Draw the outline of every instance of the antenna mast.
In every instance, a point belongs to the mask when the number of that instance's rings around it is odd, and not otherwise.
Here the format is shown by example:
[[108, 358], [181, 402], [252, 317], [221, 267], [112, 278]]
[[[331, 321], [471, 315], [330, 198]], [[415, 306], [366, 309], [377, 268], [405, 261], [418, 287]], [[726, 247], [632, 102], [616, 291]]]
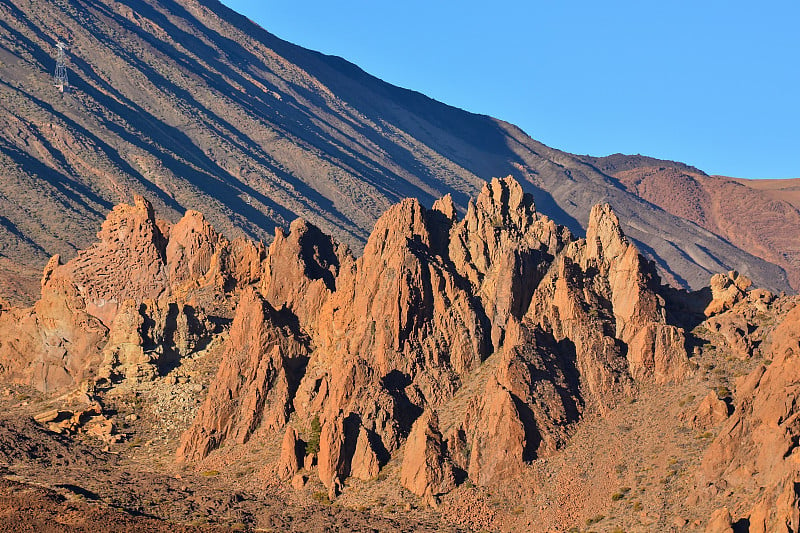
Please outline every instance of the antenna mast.
[[57, 44], [58, 52], [54, 77], [54, 83], [61, 93], [69, 91], [68, 73], [67, 73], [65, 49], [68, 46], [64, 43], [59, 41]]

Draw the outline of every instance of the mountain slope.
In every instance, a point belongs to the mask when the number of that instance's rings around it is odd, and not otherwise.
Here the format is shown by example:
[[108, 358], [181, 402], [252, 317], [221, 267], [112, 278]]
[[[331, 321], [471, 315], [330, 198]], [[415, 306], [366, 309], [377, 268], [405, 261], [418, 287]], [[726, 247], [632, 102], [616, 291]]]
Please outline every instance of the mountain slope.
[[[583, 159], [542, 145], [511, 124], [455, 109], [416, 93], [386, 84], [339, 58], [325, 56], [282, 41], [214, 0], [125, 0], [81, 0], [51, 3], [1, 0], [0, 5], [0, 163], [0, 255], [26, 267], [39, 267], [56, 252], [69, 257], [93, 240], [92, 230], [116, 202], [129, 201], [133, 194], [146, 195], [161, 216], [174, 220], [187, 208], [201, 209], [213, 224], [231, 238], [239, 234], [269, 241], [274, 229], [301, 215], [359, 251], [379, 214], [404, 197], [418, 197], [426, 206], [448, 192], [463, 213], [468, 197], [476, 195], [485, 178], [514, 174], [534, 196], [539, 210], [582, 234], [592, 205], [604, 201], [613, 205], [626, 231], [660, 267], [667, 278], [678, 285], [700, 287], [716, 272], [735, 268], [753, 278], [757, 284], [779, 290], [789, 288], [781, 268], [761, 260], [691, 222], [654, 208]], [[52, 85], [53, 52], [59, 39], [69, 44], [68, 63], [72, 91], [61, 95]]]
[[[696, 169], [663, 161], [629, 158], [627, 164], [615, 163], [610, 171], [627, 190], [673, 214], [694, 222], [700, 226], [723, 237], [733, 244], [783, 268], [794, 290], [800, 289], [800, 210], [797, 192], [800, 188], [800, 180], [746, 180], [707, 175]], [[601, 158], [602, 164], [610, 158]]]

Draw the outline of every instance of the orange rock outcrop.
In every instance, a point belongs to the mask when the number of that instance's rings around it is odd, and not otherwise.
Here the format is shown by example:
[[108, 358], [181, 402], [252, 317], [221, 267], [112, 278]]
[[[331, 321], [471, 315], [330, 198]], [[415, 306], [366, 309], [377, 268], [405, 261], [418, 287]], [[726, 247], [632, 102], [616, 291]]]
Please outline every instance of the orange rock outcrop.
[[771, 336], [767, 348], [772, 360], [769, 366], [761, 365], [749, 374], [739, 379], [734, 395], [734, 412], [706, 452], [702, 464], [702, 482], [709, 484], [723, 484], [730, 490], [745, 490], [763, 495], [749, 513], [750, 531], [796, 531], [800, 525], [800, 434], [800, 305], [788, 312]]
[[[593, 208], [586, 238], [581, 240], [536, 211], [532, 197], [511, 177], [489, 181], [459, 221], [451, 197], [442, 198], [429, 210], [411, 198], [391, 207], [378, 221], [359, 259], [311, 224], [296, 220], [286, 232], [279, 229], [269, 248], [240, 239], [228, 242], [198, 212], [190, 211], [175, 225], [156, 220], [151, 206], [139, 197], [134, 206], [118, 206], [104, 223], [99, 242], [64, 266], [54, 259], [43, 275], [43, 297], [32, 310], [2, 310], [0, 331], [14, 320], [26, 325], [0, 349], [2, 372], [50, 391], [90, 376], [110, 386], [157, 378], [214, 337], [225, 319], [233, 316], [215, 377], [191, 427], [182, 435], [177, 460], [200, 461], [224, 444], [244, 444], [258, 431], [285, 437], [276, 471], [283, 480], [295, 479], [301, 463], [314, 470], [333, 498], [351, 476], [369, 481], [403, 449], [401, 483], [430, 503], [465, 476], [480, 486], [497, 483], [564, 445], [587, 409], [602, 413], [636, 392], [637, 383], [681, 380], [689, 371], [684, 331], [670, 322], [656, 271], [623, 235], [616, 215], [607, 204]], [[317, 456], [300, 457], [299, 445], [313, 418], [321, 422]]]

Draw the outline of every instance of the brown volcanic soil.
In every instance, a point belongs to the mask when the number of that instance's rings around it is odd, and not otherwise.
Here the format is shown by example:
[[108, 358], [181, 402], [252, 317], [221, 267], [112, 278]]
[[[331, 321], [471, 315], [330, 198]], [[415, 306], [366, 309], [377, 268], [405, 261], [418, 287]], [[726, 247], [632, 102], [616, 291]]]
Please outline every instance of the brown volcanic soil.
[[128, 428], [130, 439], [101, 452], [102, 442], [86, 437], [71, 439], [45, 430], [33, 422], [32, 417], [49, 406], [37, 392], [18, 387], [2, 388], [0, 394], [0, 529], [11, 532], [101, 531], [118, 532], [201, 532], [257, 530], [266, 531], [441, 531], [441, 527], [430, 511], [417, 507], [411, 513], [399, 505], [379, 506], [371, 511], [318, 501], [313, 490], [296, 497], [291, 490], [251, 480], [252, 468], [247, 460], [240, 461], [238, 467], [227, 472], [207, 470], [195, 472], [174, 467], [174, 451], [179, 433], [172, 428], [180, 427], [180, 409], [164, 409], [182, 401], [163, 393], [169, 386], [164, 383], [160, 393], [143, 391], [142, 395], [150, 403], [136, 402], [142, 420]]
[[717, 178], [733, 180], [748, 187], [762, 192], [774, 200], [788, 202], [800, 209], [800, 178], [790, 179], [751, 179], [733, 178], [721, 176], [713, 176]]
[[706, 175], [686, 169], [662, 165], [639, 167], [618, 171], [614, 175], [625, 188], [666, 211], [696, 223], [700, 226], [721, 236], [735, 245], [784, 268], [793, 289], [800, 290], [800, 180], [745, 180]]
[[[376, 219], [387, 207], [405, 197], [416, 197], [426, 205], [449, 192], [462, 213], [485, 179], [513, 174], [536, 196], [537, 209], [579, 234], [584, 231], [591, 206], [607, 200], [619, 215], [625, 231], [676, 285], [699, 288], [716, 272], [737, 268], [763, 286], [782, 291], [789, 288], [780, 269], [666, 212], [656, 210], [636, 196], [618, 187], [605, 167], [540, 144], [512, 125], [486, 116], [473, 115], [377, 80], [340, 58], [325, 56], [284, 42], [213, 0], [78, 1], [67, 4], [25, 0], [0, 4], [4, 28], [0, 38], [0, 256], [38, 270], [55, 252], [68, 259], [93, 240], [94, 229], [113, 205], [140, 193], [148, 198], [162, 217], [174, 220], [187, 208], [202, 210], [216, 227], [230, 237], [242, 234], [269, 241], [275, 226], [285, 227], [299, 215], [359, 251]], [[57, 39], [68, 43], [68, 73], [74, 90], [62, 95], [52, 85], [53, 53]], [[4, 282], [29, 296], [35, 295], [35, 287]]]
[[38, 296], [40, 287], [41, 271], [21, 263], [16, 263], [4, 257], [0, 257], [0, 298], [4, 298], [9, 305], [31, 305]]
[[132, 515], [120, 510], [99, 505], [91, 501], [97, 496], [74, 485], [64, 484], [60, 492], [27, 483], [14, 482], [7, 476], [0, 480], [0, 526], [4, 532], [13, 533], [33, 532], [42, 533], [81, 532], [90, 531], [159, 533], [164, 532], [189, 533], [219, 531], [224, 530], [216, 527], [203, 527], [181, 526], [149, 517]]

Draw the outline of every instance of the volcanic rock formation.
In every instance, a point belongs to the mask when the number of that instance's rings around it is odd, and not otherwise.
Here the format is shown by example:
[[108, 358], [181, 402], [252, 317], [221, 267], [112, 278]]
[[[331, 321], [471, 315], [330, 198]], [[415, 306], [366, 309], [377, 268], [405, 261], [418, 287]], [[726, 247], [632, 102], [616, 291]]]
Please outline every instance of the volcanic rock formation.
[[[586, 409], [606, 410], [634, 392], [637, 383], [679, 380], [689, 371], [683, 330], [668, 323], [655, 270], [623, 236], [618, 219], [607, 204], [593, 208], [586, 239], [575, 239], [570, 232], [536, 211], [532, 199], [512, 177], [488, 182], [459, 222], [451, 198], [445, 197], [430, 211], [413, 199], [400, 202], [379, 219], [359, 259], [308, 222], [296, 221], [286, 233], [279, 229], [268, 251], [242, 240], [231, 243], [214, 231], [199, 212], [188, 211], [176, 225], [156, 220], [152, 207], [144, 199], [114, 208], [97, 237], [101, 240], [64, 266], [55, 257], [43, 275], [43, 297], [31, 310], [3, 312], [0, 322], [6, 333], [14, 322], [16, 335], [2, 345], [0, 356], [5, 374], [46, 391], [68, 387], [86, 378], [108, 383], [147, 381], [173, 367], [214, 335], [214, 317], [233, 315], [216, 376], [190, 429], [183, 436], [176, 456], [182, 461], [199, 461], [224, 444], [243, 444], [257, 431], [287, 435], [280, 474], [288, 480], [298, 469], [291, 452], [313, 418], [321, 423], [316, 464], [319, 477], [334, 497], [348, 476], [370, 479], [401, 449], [405, 449], [402, 483], [428, 498], [454, 487], [457, 469], [477, 484], [494, 484], [537, 457], [559, 450]], [[447, 412], [448, 439], [440, 434], [435, 410]], [[455, 408], [452, 401], [460, 392], [467, 403]], [[299, 431], [285, 429], [291, 421]]]
[[800, 394], [800, 305], [789, 312], [772, 334], [767, 349], [771, 355], [771, 364], [767, 367], [761, 365], [749, 374], [739, 379], [734, 396], [734, 412], [706, 452], [703, 462], [702, 481], [709, 485], [723, 486], [732, 493], [748, 491], [760, 495], [760, 499], [744, 518], [748, 521], [751, 532], [796, 531], [800, 528]]
[[[414, 492], [429, 498], [453, 487], [459, 469], [476, 484], [494, 484], [542, 454], [552, 453], [561, 447], [586, 408], [604, 410], [633, 393], [637, 383], [680, 379], [689, 371], [682, 329], [668, 324], [653, 265], [644, 260], [622, 234], [618, 220], [607, 205], [593, 210], [588, 239], [575, 239], [569, 231], [536, 212], [532, 198], [510, 177], [489, 182], [459, 222], [447, 197], [429, 211], [412, 199], [393, 206], [377, 223], [360, 259], [354, 260], [307, 223], [294, 223], [288, 235], [280, 231], [269, 250], [260, 289], [272, 306], [280, 306], [296, 330], [279, 329], [253, 290], [243, 293], [220, 370], [196, 421], [182, 441], [178, 459], [202, 459], [232, 433], [241, 443], [252, 431], [280, 430], [288, 422], [307, 435], [312, 418], [321, 421], [317, 473], [333, 497], [349, 476], [372, 478], [387, 461], [404, 448], [402, 482]], [[447, 412], [448, 439], [443, 438], [434, 411]], [[280, 362], [306, 357], [308, 363], [293, 365], [294, 375]], [[243, 401], [247, 390], [257, 391], [261, 403]], [[468, 397], [455, 408], [455, 396]], [[281, 467], [284, 477], [293, 469]]]
[[[798, 519], [797, 390], [798, 313], [796, 300], [753, 288], [748, 278], [735, 272], [715, 276], [709, 289], [689, 294], [662, 286], [653, 263], [645, 259], [625, 235], [611, 206], [600, 203], [591, 210], [586, 238], [579, 238], [537, 211], [532, 198], [512, 177], [487, 182], [460, 220], [452, 198], [445, 196], [428, 209], [412, 198], [397, 203], [378, 220], [360, 258], [309, 222], [299, 220], [277, 233], [270, 246], [220, 236], [199, 212], [189, 211], [174, 225], [159, 219], [143, 197], [113, 209], [98, 234], [99, 241], [62, 266], [56, 255], [42, 274], [42, 297], [30, 308], [0, 307], [0, 374], [4, 382], [37, 388], [55, 403], [35, 412], [39, 425], [62, 434], [96, 436], [108, 447], [126, 439], [123, 428], [136, 417], [120, 419], [103, 402], [180, 384], [198, 392], [168, 450], [184, 468], [214, 473], [242, 457], [257, 458], [252, 468], [282, 490], [346, 499], [356, 487], [388, 482], [444, 513], [442, 502], [458, 502], [466, 491], [502, 491], [510, 480], [527, 479], [534, 497], [544, 481], [538, 466], [554, 464], [574, 446], [576, 433], [632, 413], [646, 395], [688, 387], [701, 392], [672, 410], [704, 454], [687, 500], [717, 511], [708, 527], [737, 529], [746, 520], [753, 531], [793, 530]], [[699, 358], [720, 350], [726, 363], [753, 371], [738, 380], [734, 391], [707, 383], [703, 369], [688, 357], [688, 348]], [[188, 379], [181, 369], [202, 361], [207, 370]]]
[[168, 365], [194, 349], [213, 328], [206, 320], [198, 305], [216, 313], [216, 306], [226, 293], [260, 278], [253, 277], [253, 263], [259, 265], [256, 276], [260, 275], [260, 252], [252, 243], [228, 242], [211, 228], [200, 213], [188, 211], [182, 220], [173, 226], [156, 218], [152, 207], [143, 197], [136, 197], [134, 205], [121, 204], [112, 210], [98, 234], [99, 241], [62, 266], [58, 255], [52, 258], [43, 272], [41, 297], [31, 309], [14, 309], [0, 314], [0, 362], [4, 374], [21, 383], [29, 383], [46, 392], [68, 388], [86, 379], [117, 376], [139, 379], [155, 375], [159, 366]]

